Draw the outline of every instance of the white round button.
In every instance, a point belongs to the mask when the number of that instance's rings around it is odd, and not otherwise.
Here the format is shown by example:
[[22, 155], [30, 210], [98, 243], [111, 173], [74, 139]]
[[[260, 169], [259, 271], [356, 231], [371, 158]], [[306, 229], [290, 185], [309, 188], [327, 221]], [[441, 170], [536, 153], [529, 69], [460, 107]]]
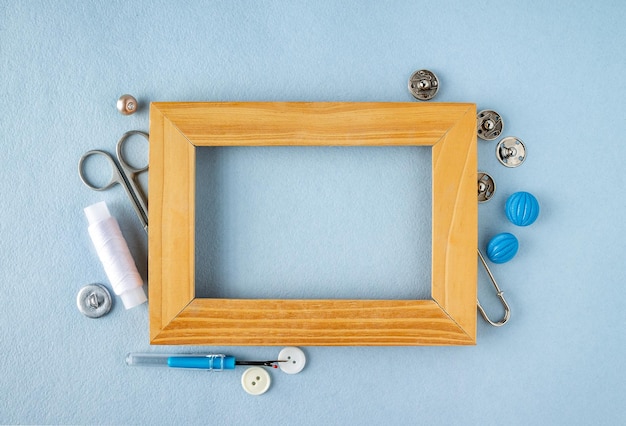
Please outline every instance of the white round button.
[[278, 364], [280, 369], [284, 372], [290, 374], [296, 374], [300, 372], [304, 367], [306, 363], [306, 357], [304, 353], [300, 348], [294, 347], [286, 347], [280, 351], [277, 359], [285, 362], [279, 362]]
[[269, 389], [271, 382], [270, 374], [262, 367], [251, 367], [244, 372], [241, 379], [242, 386], [247, 393], [253, 395], [260, 395], [264, 393]]

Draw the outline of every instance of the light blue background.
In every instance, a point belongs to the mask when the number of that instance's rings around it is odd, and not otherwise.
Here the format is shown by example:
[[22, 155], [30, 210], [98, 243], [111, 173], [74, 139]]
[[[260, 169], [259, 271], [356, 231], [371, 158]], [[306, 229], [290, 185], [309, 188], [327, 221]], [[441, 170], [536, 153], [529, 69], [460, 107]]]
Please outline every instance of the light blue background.
[[431, 295], [431, 272], [432, 148], [426, 147], [318, 147], [220, 147], [202, 148], [196, 151], [198, 167], [196, 178], [196, 297], [309, 299], [428, 299]]
[[[624, 52], [626, 8], [621, 1], [527, 2], [496, 1], [280, 2], [100, 2], [4, 1], [0, 7], [0, 146], [2, 150], [0, 230], [1, 246], [0, 423], [187, 424], [613, 424], [626, 423], [625, 358], [624, 166], [626, 59]], [[79, 155], [91, 148], [112, 149], [123, 132], [132, 129], [148, 130], [148, 101], [248, 101], [413, 101], [406, 88], [409, 75], [420, 67], [434, 70], [442, 81], [436, 101], [469, 102], [499, 111], [505, 119], [505, 134], [519, 136], [528, 146], [528, 160], [518, 169], [506, 169], [495, 160], [493, 142], [479, 142], [479, 168], [492, 174], [499, 186], [495, 198], [480, 207], [479, 239], [482, 246], [495, 232], [514, 232], [520, 240], [521, 250], [512, 262], [492, 267], [514, 311], [510, 323], [498, 330], [479, 320], [477, 347], [307, 348], [308, 368], [292, 377], [272, 370], [274, 382], [268, 394], [255, 398], [244, 393], [239, 382], [242, 371], [219, 373], [128, 368], [123, 361], [127, 351], [193, 351], [199, 348], [149, 348], [147, 306], [125, 311], [118, 301], [109, 315], [94, 321], [79, 315], [74, 298], [82, 284], [107, 281], [89, 240], [82, 208], [104, 199], [120, 223], [145, 278], [146, 238], [120, 189], [100, 194], [87, 190], [76, 175]], [[502, 208], [506, 196], [520, 189], [535, 193], [543, 208], [536, 224], [518, 229], [506, 221]], [[279, 347], [211, 348], [245, 358], [275, 357]], [[117, 98], [127, 91], [144, 103], [141, 111], [127, 118], [114, 109]], [[499, 307], [484, 273], [479, 273], [479, 294], [487, 309], [497, 317]]]

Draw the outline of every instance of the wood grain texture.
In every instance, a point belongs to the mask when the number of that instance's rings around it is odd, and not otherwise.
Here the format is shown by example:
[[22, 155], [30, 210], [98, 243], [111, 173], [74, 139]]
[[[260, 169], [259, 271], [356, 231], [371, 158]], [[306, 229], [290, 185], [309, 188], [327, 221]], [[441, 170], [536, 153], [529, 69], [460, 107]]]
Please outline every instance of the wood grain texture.
[[156, 336], [164, 326], [174, 319], [193, 298], [195, 294], [195, 264], [194, 260], [195, 232], [195, 148], [173, 124], [159, 113], [157, 109], [151, 109], [150, 166], [149, 182], [150, 196], [149, 223], [156, 225], [149, 233], [149, 253], [148, 257], [149, 279], [150, 323], [151, 337]]
[[475, 340], [476, 333], [476, 299], [477, 263], [476, 254], [471, 252], [470, 247], [478, 247], [477, 235], [478, 219], [477, 178], [476, 110], [468, 110], [432, 149], [432, 192], [433, 196], [432, 215], [432, 298]]
[[160, 109], [162, 114], [172, 121], [191, 143], [197, 146], [260, 146], [287, 145], [296, 146], [319, 145], [347, 146], [354, 145], [434, 145], [456, 122], [468, 108], [468, 104], [365, 103], [286, 103], [282, 102], [260, 103], [153, 103], [151, 107]]
[[[369, 103], [152, 103], [150, 117], [150, 223], [149, 246], [150, 335], [152, 344], [232, 345], [459, 345], [476, 344], [476, 260], [477, 234], [476, 164], [476, 109], [474, 104]], [[433, 176], [432, 300], [348, 300], [200, 299], [194, 297], [195, 152], [196, 146], [236, 146], [241, 145], [409, 145], [432, 146]]]
[[198, 345], [206, 344], [207, 336], [223, 345], [316, 346], [334, 345], [351, 346], [377, 346], [450, 344], [465, 345], [474, 343], [470, 337], [433, 301], [325, 300], [294, 300], [196, 299], [174, 320], [152, 344], [180, 344], [180, 336], [183, 332], [185, 344]]

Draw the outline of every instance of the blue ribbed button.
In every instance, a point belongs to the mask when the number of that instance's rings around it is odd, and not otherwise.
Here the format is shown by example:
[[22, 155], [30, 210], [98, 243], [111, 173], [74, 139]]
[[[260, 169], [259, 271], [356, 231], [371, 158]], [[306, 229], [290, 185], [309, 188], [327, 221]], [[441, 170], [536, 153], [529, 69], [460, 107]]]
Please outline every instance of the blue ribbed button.
[[508, 219], [514, 224], [518, 226], [527, 226], [535, 222], [539, 214], [539, 204], [536, 198], [531, 194], [527, 192], [516, 192], [507, 199], [505, 206], [505, 212]]
[[498, 264], [507, 262], [515, 256], [519, 247], [518, 239], [512, 234], [508, 233], [500, 233], [492, 238], [488, 244], [487, 249], [487, 256], [492, 262]]

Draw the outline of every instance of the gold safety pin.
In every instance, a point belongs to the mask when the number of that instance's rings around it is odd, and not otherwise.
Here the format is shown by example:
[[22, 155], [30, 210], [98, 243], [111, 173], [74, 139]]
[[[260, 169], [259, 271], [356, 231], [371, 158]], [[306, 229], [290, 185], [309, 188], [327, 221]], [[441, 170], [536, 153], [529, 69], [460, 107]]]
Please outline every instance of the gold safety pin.
[[497, 327], [504, 325], [508, 321], [510, 317], [510, 308], [503, 295], [503, 291], [499, 287], [484, 258], [480, 250], [478, 248], [478, 256], [482, 263], [496, 291], [498, 297], [501, 301], [503, 305], [504, 309], [504, 316], [501, 320], [497, 322], [493, 322], [487, 315], [485, 311], [482, 307], [477, 297], [477, 307], [483, 318], [490, 324]]

